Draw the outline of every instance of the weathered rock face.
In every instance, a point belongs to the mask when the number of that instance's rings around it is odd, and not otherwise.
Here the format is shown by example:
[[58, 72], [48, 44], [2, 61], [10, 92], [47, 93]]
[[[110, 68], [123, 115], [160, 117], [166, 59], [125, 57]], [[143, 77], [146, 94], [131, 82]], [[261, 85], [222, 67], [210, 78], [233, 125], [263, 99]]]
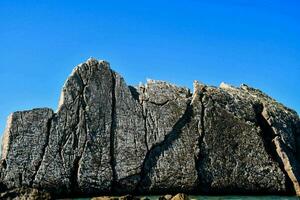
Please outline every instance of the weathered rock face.
[[277, 102], [260, 91], [244, 85], [238, 88], [223, 84], [217, 88], [195, 82], [193, 94], [186, 88], [180, 87], [160, 81], [150, 81], [138, 87], [127, 86], [122, 77], [110, 69], [108, 62], [90, 59], [85, 63], [78, 65], [67, 80], [63, 88], [58, 111], [54, 113], [51, 109], [44, 108], [14, 113], [9, 117], [3, 139], [0, 177], [2, 190], [25, 187], [42, 189], [56, 195], [78, 195], [133, 193], [151, 194], [156, 193], [175, 193], [244, 194], [270, 193], [275, 194], [300, 194], [299, 178], [300, 144], [300, 120], [297, 113]]

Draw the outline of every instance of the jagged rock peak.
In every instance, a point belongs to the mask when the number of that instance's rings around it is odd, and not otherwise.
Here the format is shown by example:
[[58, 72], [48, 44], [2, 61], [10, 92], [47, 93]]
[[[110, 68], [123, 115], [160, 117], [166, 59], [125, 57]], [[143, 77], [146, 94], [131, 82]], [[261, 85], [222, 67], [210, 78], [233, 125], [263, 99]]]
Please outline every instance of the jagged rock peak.
[[261, 91], [243, 84], [239, 88], [223, 83], [219, 87], [209, 86], [194, 80], [194, 91], [162, 81], [149, 80], [137, 87], [128, 86], [120, 75], [112, 70], [108, 62], [91, 58], [75, 67], [63, 86], [58, 109], [55, 113], [50, 109], [44, 108], [12, 113], [8, 119], [2, 146], [2, 159], [0, 163], [0, 189], [9, 191], [15, 188], [37, 188], [60, 197], [68, 197], [76, 195], [122, 194], [126, 193], [145, 194], [165, 193], [222, 194], [300, 194], [299, 178], [300, 144], [300, 119], [296, 112], [279, 103]]

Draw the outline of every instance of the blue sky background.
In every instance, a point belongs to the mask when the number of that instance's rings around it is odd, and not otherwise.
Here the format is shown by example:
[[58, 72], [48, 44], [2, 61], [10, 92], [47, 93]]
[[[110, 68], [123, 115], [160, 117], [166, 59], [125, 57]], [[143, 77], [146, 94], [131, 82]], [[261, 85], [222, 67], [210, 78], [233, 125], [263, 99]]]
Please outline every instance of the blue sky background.
[[140, 1], [56, 1], [0, 0], [0, 133], [4, 130], [6, 119], [10, 112], [38, 107], [48, 107], [56, 109], [62, 85], [74, 66], [91, 57], [108, 60], [113, 68], [124, 76], [128, 84], [136, 85], [148, 78], [164, 80], [191, 88], [193, 80], [198, 80], [210, 85], [218, 85], [223, 81], [237, 86], [243, 83], [259, 88], [281, 102], [300, 113], [300, 1], [282, 0], [208, 0], [166, 1], [162, 0]]

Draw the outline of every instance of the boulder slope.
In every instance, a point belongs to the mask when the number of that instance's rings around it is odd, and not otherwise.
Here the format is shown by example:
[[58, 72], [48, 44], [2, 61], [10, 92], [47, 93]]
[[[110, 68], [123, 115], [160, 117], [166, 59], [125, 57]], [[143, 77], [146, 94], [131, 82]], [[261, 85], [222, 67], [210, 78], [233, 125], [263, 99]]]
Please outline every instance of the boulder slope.
[[218, 87], [206, 86], [195, 81], [193, 94], [186, 88], [177, 86], [161, 81], [148, 80], [146, 84], [136, 87], [128, 86], [120, 75], [112, 70], [107, 62], [90, 59], [88, 61], [77, 66], [65, 83], [57, 112], [44, 108], [12, 113], [9, 117], [3, 138], [0, 177], [2, 190], [25, 187], [42, 189], [58, 196], [66, 196], [127, 193], [136, 194], [173, 193], [182, 192], [192, 194], [300, 194], [299, 178], [300, 144], [300, 119], [296, 112], [279, 103], [259, 90], [243, 85], [238, 88], [223, 83]]

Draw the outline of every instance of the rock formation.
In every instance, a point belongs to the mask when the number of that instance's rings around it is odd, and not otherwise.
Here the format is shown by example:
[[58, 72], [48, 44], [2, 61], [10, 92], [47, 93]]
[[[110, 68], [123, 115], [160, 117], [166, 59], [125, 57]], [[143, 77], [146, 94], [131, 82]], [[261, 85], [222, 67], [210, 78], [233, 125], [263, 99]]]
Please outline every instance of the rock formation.
[[300, 194], [299, 178], [300, 144], [300, 119], [296, 112], [284, 106], [262, 92], [245, 85], [238, 88], [223, 83], [218, 87], [208, 86], [195, 81], [193, 94], [186, 88], [177, 86], [161, 81], [148, 80], [146, 84], [136, 87], [128, 86], [120, 75], [112, 70], [107, 62], [90, 59], [75, 68], [63, 87], [58, 110], [54, 112], [50, 109], [44, 108], [12, 113], [9, 118], [3, 138], [0, 177], [2, 191], [25, 187], [41, 189], [58, 196], [65, 196], [109, 194], [155, 194], [184, 192], [190, 194]]

